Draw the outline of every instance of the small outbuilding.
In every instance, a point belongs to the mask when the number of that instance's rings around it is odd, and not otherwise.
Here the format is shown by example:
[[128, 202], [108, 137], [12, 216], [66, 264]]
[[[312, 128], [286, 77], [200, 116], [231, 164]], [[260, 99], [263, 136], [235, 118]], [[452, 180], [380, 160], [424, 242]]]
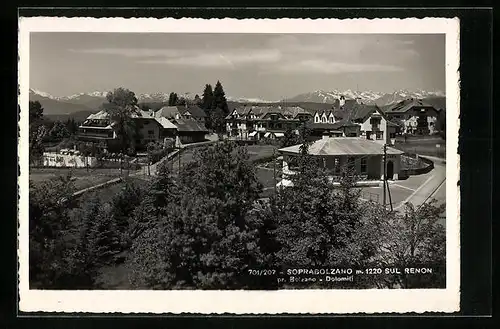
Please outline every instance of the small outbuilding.
[[[378, 141], [374, 141], [359, 137], [331, 137], [325, 136], [321, 139], [316, 141], [309, 146], [309, 154], [317, 158], [319, 165], [331, 172], [332, 177], [340, 175], [343, 168], [349, 168], [365, 179], [372, 180], [384, 179], [384, 166], [383, 164], [384, 144]], [[404, 152], [391, 147], [387, 147], [386, 169], [387, 179], [398, 180], [401, 165], [401, 156]], [[279, 153], [283, 155], [283, 174], [293, 174], [297, 166], [297, 160], [300, 153], [300, 144], [280, 149]]]

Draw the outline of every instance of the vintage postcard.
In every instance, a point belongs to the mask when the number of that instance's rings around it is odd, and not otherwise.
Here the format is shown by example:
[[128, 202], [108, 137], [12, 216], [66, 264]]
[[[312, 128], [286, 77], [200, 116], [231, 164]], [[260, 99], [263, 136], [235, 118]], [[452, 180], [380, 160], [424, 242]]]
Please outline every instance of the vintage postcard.
[[442, 18], [408, 19], [159, 19], [20, 17], [19, 22], [19, 286], [19, 310], [26, 312], [257, 314], [308, 314], [457, 312], [460, 304], [459, 160], [458, 149], [459, 109], [459, 20]]

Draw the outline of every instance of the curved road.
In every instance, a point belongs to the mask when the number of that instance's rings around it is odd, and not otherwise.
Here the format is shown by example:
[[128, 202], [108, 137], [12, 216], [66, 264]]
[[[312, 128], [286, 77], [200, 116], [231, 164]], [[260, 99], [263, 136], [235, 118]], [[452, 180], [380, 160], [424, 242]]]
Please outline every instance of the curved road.
[[430, 173], [430, 175], [425, 182], [421, 185], [409, 196], [396, 207], [393, 209], [397, 210], [402, 207], [403, 207], [405, 203], [409, 202], [416, 206], [418, 206], [430, 200], [433, 195], [445, 185], [446, 177], [446, 166], [436, 161], [434, 163], [434, 169]]

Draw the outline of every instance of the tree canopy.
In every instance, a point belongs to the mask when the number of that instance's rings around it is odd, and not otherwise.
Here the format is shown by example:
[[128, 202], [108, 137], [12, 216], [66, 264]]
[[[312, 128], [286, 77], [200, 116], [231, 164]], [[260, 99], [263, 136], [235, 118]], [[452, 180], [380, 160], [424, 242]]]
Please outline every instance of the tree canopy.
[[44, 110], [40, 102], [38, 101], [29, 101], [29, 119], [30, 123], [34, 122], [34, 121], [42, 119]]
[[136, 106], [138, 103], [138, 101], [134, 93], [128, 89], [126, 89], [121, 87], [115, 89], [111, 92], [107, 93], [106, 98], [109, 103], [121, 108], [127, 108], [132, 106]]
[[213, 103], [212, 108], [218, 108], [222, 109], [224, 117], [228, 115], [229, 114], [229, 110], [228, 106], [227, 101], [223, 87], [220, 81], [217, 81], [213, 91]]
[[135, 149], [135, 141], [138, 134], [138, 128], [132, 118], [133, 113], [137, 110], [137, 99], [134, 93], [128, 89], [120, 88], [116, 88], [113, 92], [109, 92], [106, 97], [108, 101], [108, 104], [103, 104], [103, 108], [109, 115], [111, 120], [115, 125], [115, 130], [120, 141], [122, 153], [126, 153], [130, 149]]

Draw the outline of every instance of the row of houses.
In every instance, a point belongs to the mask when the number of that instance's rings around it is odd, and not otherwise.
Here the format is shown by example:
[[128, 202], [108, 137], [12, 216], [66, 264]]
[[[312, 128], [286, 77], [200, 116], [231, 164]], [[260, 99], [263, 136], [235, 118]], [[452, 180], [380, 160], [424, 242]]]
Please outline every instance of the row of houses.
[[[136, 106], [129, 110], [134, 121], [137, 131], [135, 144], [138, 149], [144, 148], [150, 142], [154, 142], [170, 140], [174, 140], [183, 144], [204, 141], [208, 131], [205, 126], [205, 113], [201, 108], [194, 106], [167, 106], [155, 111], [151, 110], [145, 111]], [[119, 147], [118, 129], [117, 122], [112, 120], [106, 108], [96, 113], [89, 115], [87, 118], [78, 128], [77, 136], [79, 140], [95, 142], [105, 142], [107, 149], [114, 149]]]
[[241, 106], [234, 109], [226, 118], [226, 129], [229, 135], [234, 137], [258, 139], [265, 137], [277, 138], [282, 137], [285, 131], [289, 129], [295, 130], [304, 125], [310, 129], [312, 139], [318, 139], [325, 135], [331, 136], [360, 137], [371, 140], [380, 140], [392, 145], [397, 134], [413, 134], [428, 135], [436, 132], [436, 123], [440, 110], [434, 106], [417, 99], [410, 99], [385, 107], [379, 107], [375, 105], [366, 105], [354, 100], [341, 99], [338, 106], [333, 106], [331, 110], [325, 111], [309, 110], [294, 106]]

